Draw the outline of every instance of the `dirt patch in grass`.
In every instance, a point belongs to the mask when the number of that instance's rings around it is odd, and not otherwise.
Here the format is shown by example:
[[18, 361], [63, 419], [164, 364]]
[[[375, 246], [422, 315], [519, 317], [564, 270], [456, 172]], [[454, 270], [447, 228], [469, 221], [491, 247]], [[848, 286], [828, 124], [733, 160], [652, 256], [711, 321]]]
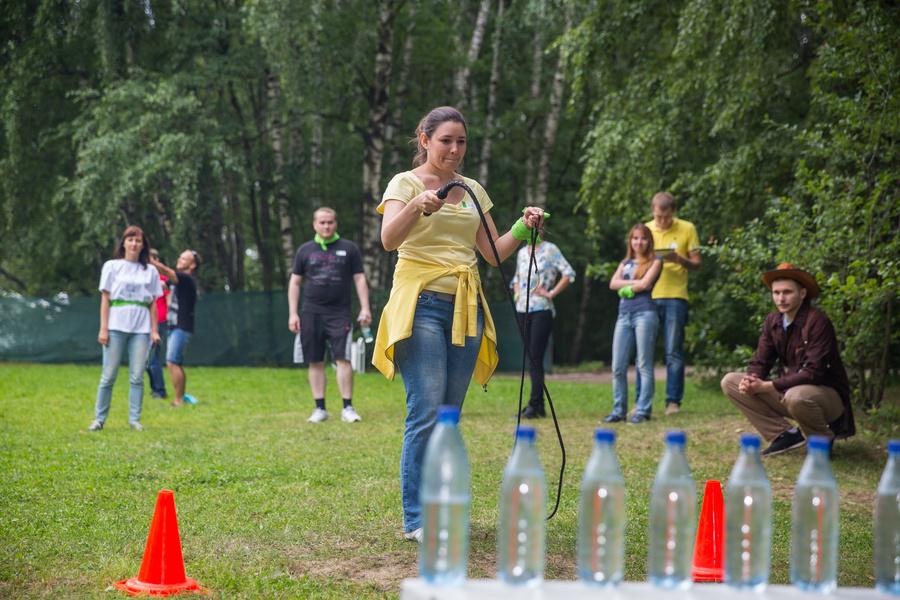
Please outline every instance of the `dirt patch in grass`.
[[400, 552], [374, 556], [356, 556], [352, 554], [330, 558], [325, 560], [318, 559], [292, 562], [288, 567], [291, 574], [300, 577], [306, 576], [327, 581], [342, 580], [366, 583], [382, 592], [397, 591], [403, 579], [417, 577], [417, 566], [414, 559], [410, 561], [410, 553]]

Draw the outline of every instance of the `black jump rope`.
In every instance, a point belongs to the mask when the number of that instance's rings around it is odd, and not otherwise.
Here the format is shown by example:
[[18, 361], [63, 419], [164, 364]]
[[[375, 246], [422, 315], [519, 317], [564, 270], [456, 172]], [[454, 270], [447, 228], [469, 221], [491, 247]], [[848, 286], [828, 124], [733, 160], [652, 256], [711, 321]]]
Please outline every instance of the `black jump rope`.
[[[517, 415], [517, 430], [521, 423], [522, 405], [524, 387], [525, 365], [534, 363], [534, 359], [531, 355], [527, 338], [525, 334], [528, 323], [527, 319], [530, 296], [532, 266], [537, 273], [537, 265], [534, 250], [538, 235], [537, 229], [532, 229], [530, 242], [531, 248], [526, 288], [528, 292], [526, 296], [526, 316], [523, 323], [516, 319], [517, 327], [523, 343], [523, 356]], [[452, 180], [436, 191], [437, 198], [445, 200], [449, 192], [454, 187], [459, 187], [466, 191], [473, 201], [488, 239], [501, 276], [502, 282], [514, 314], [516, 313], [516, 305], [506, 276], [502, 266], [502, 262], [488, 226], [484, 213], [472, 189], [461, 180]], [[546, 384], [543, 384], [543, 394], [548, 402], [559, 444], [561, 456], [561, 462], [554, 506], [547, 518], [548, 521], [555, 516], [559, 507], [563, 479], [566, 463], [566, 452], [560, 428], [550, 394]]]

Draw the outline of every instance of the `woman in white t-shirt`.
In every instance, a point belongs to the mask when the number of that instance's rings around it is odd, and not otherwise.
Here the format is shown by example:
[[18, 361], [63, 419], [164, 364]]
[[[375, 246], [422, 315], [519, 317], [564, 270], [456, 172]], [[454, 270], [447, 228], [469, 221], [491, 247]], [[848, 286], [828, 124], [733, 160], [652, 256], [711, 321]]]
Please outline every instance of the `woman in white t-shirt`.
[[87, 430], [96, 432], [102, 429], [109, 412], [113, 386], [126, 348], [129, 356], [129, 423], [132, 430], [144, 430], [140, 422], [143, 394], [143, 374], [151, 342], [157, 345], [160, 341], [156, 311], [152, 309], [156, 299], [162, 295], [159, 273], [155, 267], [148, 264], [150, 246], [139, 226], [129, 226], [122, 234], [114, 259], [106, 262], [102, 269], [99, 288], [101, 293], [100, 326], [98, 341], [103, 347], [103, 367], [96, 400], [95, 419]]

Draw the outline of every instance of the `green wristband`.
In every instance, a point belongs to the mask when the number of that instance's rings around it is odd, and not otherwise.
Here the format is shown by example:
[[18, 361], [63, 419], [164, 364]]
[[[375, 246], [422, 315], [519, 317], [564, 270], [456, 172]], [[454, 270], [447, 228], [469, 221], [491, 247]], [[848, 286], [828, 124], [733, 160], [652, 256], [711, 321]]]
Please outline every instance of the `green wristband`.
[[[532, 230], [526, 226], [522, 218], [519, 218], [513, 225], [510, 230], [510, 232], [515, 239], [526, 242], [530, 244], [532, 237]], [[537, 243], [541, 242], [540, 234], [537, 237]]]
[[625, 299], [631, 299], [635, 296], [632, 286], [626, 286], [619, 289], [618, 292], [619, 297]]

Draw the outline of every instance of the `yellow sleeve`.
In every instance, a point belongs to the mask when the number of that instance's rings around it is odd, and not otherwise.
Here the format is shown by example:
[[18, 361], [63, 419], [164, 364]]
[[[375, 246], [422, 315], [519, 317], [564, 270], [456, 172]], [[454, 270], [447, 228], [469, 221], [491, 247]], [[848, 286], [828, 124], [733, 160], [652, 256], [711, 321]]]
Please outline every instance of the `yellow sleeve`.
[[410, 175], [408, 171], [395, 175], [389, 182], [383, 194], [381, 202], [376, 209], [379, 214], [383, 214], [384, 210], [385, 202], [389, 200], [399, 200], [407, 204], [422, 190], [418, 190], [414, 179]]
[[488, 194], [481, 184], [472, 179], [464, 178], [469, 186], [473, 191], [483, 211], [487, 212], [494, 206]]
[[700, 243], [698, 235], [695, 226], [692, 224], [690, 224], [690, 229], [688, 237], [688, 252], [698, 252], [700, 249]]

